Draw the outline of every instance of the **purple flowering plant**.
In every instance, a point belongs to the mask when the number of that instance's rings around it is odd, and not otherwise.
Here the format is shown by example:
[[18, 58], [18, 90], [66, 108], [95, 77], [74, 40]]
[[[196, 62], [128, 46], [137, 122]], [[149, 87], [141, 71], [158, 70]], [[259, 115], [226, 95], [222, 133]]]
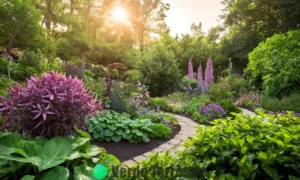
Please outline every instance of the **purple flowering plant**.
[[248, 108], [252, 108], [259, 107], [260, 105], [261, 98], [260, 97], [259, 93], [250, 92], [252, 93], [248, 94], [242, 94], [240, 98], [236, 101], [236, 105], [239, 106]]
[[209, 121], [214, 119], [224, 117], [222, 116], [226, 115], [225, 111], [224, 110], [220, 105], [216, 104], [208, 104], [207, 106], [203, 105], [199, 106], [198, 111], [200, 115], [205, 116], [207, 117]]

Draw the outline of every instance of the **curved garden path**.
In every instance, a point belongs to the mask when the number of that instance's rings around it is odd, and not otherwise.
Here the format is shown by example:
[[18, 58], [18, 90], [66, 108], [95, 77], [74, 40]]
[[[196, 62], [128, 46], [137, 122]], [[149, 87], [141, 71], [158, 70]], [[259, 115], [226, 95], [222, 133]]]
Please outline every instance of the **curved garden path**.
[[178, 122], [181, 126], [181, 130], [180, 131], [174, 138], [169, 141], [150, 151], [141, 155], [134, 157], [133, 159], [122, 162], [122, 164], [130, 166], [132, 166], [139, 162], [146, 160], [150, 155], [150, 154], [154, 152], [158, 152], [161, 153], [169, 150], [171, 154], [175, 154], [175, 152], [179, 151], [184, 149], [183, 144], [184, 141], [188, 139], [188, 137], [196, 136], [196, 132], [197, 126], [205, 127], [202, 125], [198, 124], [192, 120], [178, 115], [175, 115], [176, 119], [177, 117]]
[[[183, 116], [175, 115], [176, 119], [177, 117], [178, 122], [181, 126], [181, 130], [180, 131], [174, 138], [169, 141], [150, 151], [141, 155], [134, 157], [133, 159], [122, 162], [122, 164], [130, 166], [132, 166], [138, 163], [147, 159], [153, 152], [157, 152], [161, 153], [169, 150], [171, 154], [172, 155], [173, 155], [178, 151], [186, 149], [183, 146], [184, 141], [188, 139], [188, 137], [192, 137], [196, 135], [196, 131], [199, 126], [203, 128], [206, 126], [198, 124], [192, 120]], [[257, 114], [246, 109], [242, 108], [239, 107], [245, 115], [254, 116], [258, 115]]]

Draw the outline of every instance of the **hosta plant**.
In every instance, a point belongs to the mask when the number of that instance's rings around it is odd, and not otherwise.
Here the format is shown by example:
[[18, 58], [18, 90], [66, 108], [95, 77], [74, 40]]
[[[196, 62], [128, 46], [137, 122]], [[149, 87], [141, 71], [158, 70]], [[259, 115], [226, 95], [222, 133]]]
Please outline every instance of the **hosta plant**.
[[120, 165], [120, 161], [114, 156], [106, 154], [105, 149], [90, 144], [90, 138], [88, 133], [84, 132], [80, 132], [81, 136], [56, 137], [49, 139], [41, 136], [33, 138], [26, 137], [16, 133], [0, 133], [0, 146], [2, 150], [0, 152], [0, 179], [6, 180], [13, 179], [20, 179], [23, 177], [24, 180], [31, 179], [47, 180], [56, 179], [62, 180], [75, 179], [94, 179], [93, 173], [93, 168], [98, 164], [102, 164], [109, 168], [111, 167]]
[[89, 131], [94, 139], [101, 141], [111, 141], [118, 142], [123, 139], [127, 140], [132, 143], [143, 142], [150, 142], [149, 134], [153, 133], [150, 127], [153, 124], [150, 119], [131, 119], [128, 114], [122, 114], [114, 112], [108, 112], [102, 111], [104, 112], [98, 112], [96, 116], [89, 118], [87, 122]]
[[25, 133], [32, 136], [45, 136], [47, 137], [62, 136], [68, 135], [74, 132], [74, 127], [81, 129], [86, 129], [86, 123], [85, 121], [86, 117], [94, 113], [101, 108], [101, 103], [97, 103], [97, 100], [91, 95], [90, 91], [85, 89], [82, 81], [76, 78], [68, 77], [68, 78], [61, 74], [53, 72], [49, 74], [43, 74], [41, 78], [33, 77], [27, 80], [24, 87], [18, 85], [13, 87], [10, 89], [8, 98], [0, 97], [0, 111], [5, 115], [5, 119], [2, 129], [16, 130], [21, 133]]

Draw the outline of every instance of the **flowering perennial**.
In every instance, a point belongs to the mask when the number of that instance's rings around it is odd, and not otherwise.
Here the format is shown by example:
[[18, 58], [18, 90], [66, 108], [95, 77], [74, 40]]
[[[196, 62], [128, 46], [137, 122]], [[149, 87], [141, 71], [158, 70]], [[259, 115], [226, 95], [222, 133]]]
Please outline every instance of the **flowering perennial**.
[[209, 120], [212, 120], [216, 118], [219, 118], [225, 115], [226, 114], [224, 110], [220, 105], [216, 104], [208, 104], [207, 106], [203, 105], [199, 106], [198, 110], [200, 115], [202, 115], [208, 117]]
[[198, 81], [198, 87], [202, 87], [204, 83], [203, 82], [203, 75], [201, 63], [198, 69], [197, 79]]
[[238, 106], [250, 108], [258, 107], [260, 104], [260, 97], [259, 93], [251, 93], [249, 94], [242, 94], [240, 98], [239, 98], [237, 102], [236, 100], [236, 105]]
[[209, 85], [214, 83], [213, 68], [212, 60], [213, 59], [209, 58], [206, 65], [205, 76], [205, 82], [208, 86]]

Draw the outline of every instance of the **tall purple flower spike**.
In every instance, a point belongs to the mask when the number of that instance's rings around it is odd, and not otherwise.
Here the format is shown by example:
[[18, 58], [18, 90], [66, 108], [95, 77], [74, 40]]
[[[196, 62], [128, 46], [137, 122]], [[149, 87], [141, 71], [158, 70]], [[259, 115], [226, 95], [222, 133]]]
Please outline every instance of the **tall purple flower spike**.
[[202, 68], [201, 63], [198, 69], [197, 79], [198, 81], [198, 87], [202, 87], [203, 85], [203, 75]]
[[188, 75], [190, 80], [193, 80], [194, 79], [193, 70], [192, 59], [190, 58], [188, 65]]
[[210, 85], [214, 83], [213, 68], [213, 66], [211, 58], [209, 58], [206, 65], [205, 76], [205, 83], [208, 85]]

